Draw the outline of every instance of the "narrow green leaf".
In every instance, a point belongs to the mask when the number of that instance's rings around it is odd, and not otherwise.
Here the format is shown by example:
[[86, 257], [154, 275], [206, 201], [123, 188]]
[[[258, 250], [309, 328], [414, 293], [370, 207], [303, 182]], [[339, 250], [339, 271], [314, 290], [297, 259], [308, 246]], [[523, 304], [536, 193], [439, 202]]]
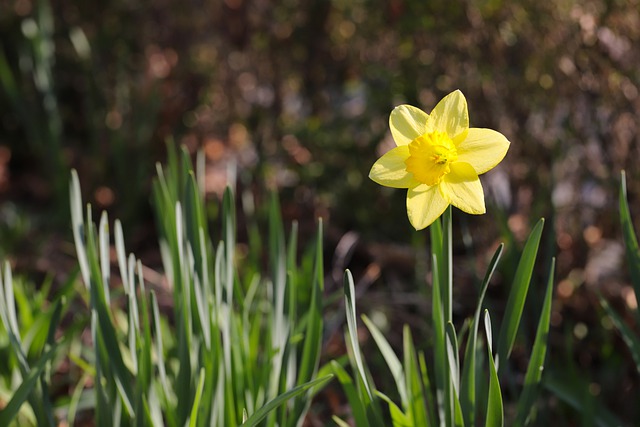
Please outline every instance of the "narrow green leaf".
[[66, 420], [71, 426], [76, 425], [75, 422], [76, 415], [78, 410], [81, 406], [81, 401], [83, 397], [86, 397], [87, 392], [85, 392], [85, 388], [88, 382], [92, 380], [92, 376], [89, 372], [85, 372], [74, 387], [67, 408], [67, 413]]
[[362, 315], [361, 318], [369, 330], [391, 372], [396, 384], [397, 389], [400, 396], [403, 407], [405, 411], [409, 404], [403, 368], [402, 364], [399, 359], [382, 333], [366, 315]]
[[55, 342], [55, 337], [63, 311], [67, 304], [67, 299], [64, 295], [63, 297], [55, 301], [53, 311], [49, 319], [49, 321], [46, 344], [50, 346], [53, 346]]
[[222, 224], [223, 243], [222, 250], [224, 255], [222, 259], [222, 291], [225, 310], [220, 313], [220, 317], [222, 333], [224, 372], [225, 378], [224, 385], [225, 422], [231, 427], [235, 426], [237, 422], [236, 398], [233, 388], [233, 372], [232, 335], [232, 327], [233, 317], [229, 311], [233, 307], [234, 277], [235, 232], [236, 228], [235, 203], [231, 188], [227, 187], [223, 195]]
[[416, 351], [413, 342], [410, 329], [408, 325], [404, 325], [403, 330], [403, 343], [404, 361], [403, 361], [407, 394], [409, 404], [406, 411], [412, 420], [413, 426], [428, 426], [428, 417], [426, 410], [425, 393], [420, 370], [416, 358]]
[[[39, 396], [32, 396], [32, 399], [37, 398], [42, 401], [43, 414], [47, 419], [48, 425], [52, 427], [56, 425], [54, 413], [54, 408], [51, 401], [51, 395], [49, 386], [50, 382], [51, 369], [51, 362], [46, 364], [45, 369], [40, 378], [40, 391]], [[45, 352], [56, 347], [55, 337], [63, 311], [63, 306], [66, 306], [66, 296], [63, 296], [54, 302], [54, 307], [49, 320], [46, 343], [44, 349]], [[64, 340], [70, 340], [70, 337]]]
[[446, 338], [447, 356], [450, 382], [447, 389], [450, 415], [453, 426], [460, 427], [464, 426], [464, 420], [462, 415], [459, 397], [460, 381], [459, 353], [458, 348], [457, 337], [454, 326], [451, 322], [448, 322], [446, 326]]
[[524, 388], [522, 393], [518, 402], [518, 415], [515, 426], [523, 426], [527, 424], [538, 393], [543, 371], [547, 347], [547, 342], [550, 323], [553, 289], [555, 265], [555, 257], [552, 260], [546, 292], [532, 351], [525, 377]]
[[160, 383], [166, 400], [170, 402], [172, 396], [171, 396], [165, 367], [164, 356], [164, 349], [161, 329], [160, 320], [160, 315], [157, 298], [155, 291], [151, 290], [150, 294], [151, 298], [151, 302], [153, 323], [153, 331], [155, 338], [155, 351], [157, 360], [156, 364], [158, 369]]
[[[629, 207], [628, 205], [626, 179], [625, 171], [621, 171], [621, 179], [619, 199], [620, 220], [622, 225], [623, 237], [625, 245], [627, 260], [630, 272], [631, 279], [637, 300], [640, 300], [640, 250]], [[635, 311], [639, 319], [640, 317], [640, 311]]]
[[480, 316], [485, 295], [492, 276], [500, 259], [505, 244], [500, 244], [496, 250], [488, 266], [482, 283], [478, 302], [470, 328], [464, 359], [464, 364], [461, 381], [460, 400], [462, 411], [465, 418], [465, 425], [470, 426], [475, 426], [476, 398], [476, 361], [478, 326], [480, 322]]
[[124, 241], [124, 236], [123, 232], [122, 225], [119, 219], [116, 218], [114, 228], [115, 246], [117, 259], [121, 277], [125, 290], [130, 289], [129, 279], [128, 275], [127, 266], [127, 258]]
[[314, 377], [318, 370], [320, 355], [322, 344], [323, 318], [322, 313], [323, 307], [322, 298], [324, 287], [323, 252], [323, 223], [319, 219], [315, 245], [315, 256], [311, 299], [307, 313], [307, 324], [299, 371], [298, 385], [302, 381], [309, 381]]
[[97, 314], [97, 318], [99, 329], [99, 335], [102, 339], [109, 355], [107, 363], [111, 366], [115, 375], [113, 379], [120, 393], [128, 413], [134, 416], [133, 401], [133, 392], [131, 384], [131, 375], [124, 363], [115, 328], [115, 323], [112, 318], [106, 302], [105, 288], [102, 284], [102, 277], [100, 269], [96, 243], [95, 238], [95, 232], [91, 218], [90, 210], [88, 207], [87, 212], [87, 258], [91, 271], [91, 279], [90, 286], [92, 310]]
[[334, 375], [329, 375], [300, 385], [280, 395], [263, 406], [251, 415], [242, 425], [246, 427], [254, 427], [272, 411], [290, 399], [304, 393], [308, 390], [314, 387], [323, 385], [332, 379]]
[[454, 390], [455, 394], [459, 396], [460, 380], [460, 373], [457, 336], [452, 322], [448, 322], [446, 325], [447, 355], [450, 377]]
[[152, 380], [152, 349], [153, 345], [152, 336], [152, 332], [148, 299], [149, 298], [145, 290], [143, 273], [142, 268], [142, 263], [138, 259], [136, 266], [138, 280], [140, 291], [140, 304], [142, 316], [141, 329], [140, 339], [141, 339], [138, 358], [140, 362], [138, 377], [138, 383], [141, 393], [147, 397]]
[[189, 420], [189, 427], [196, 427], [198, 418], [198, 411], [204, 387], [205, 377], [205, 373], [204, 368], [201, 367], [199, 373], [198, 381], [196, 389], [196, 393], [191, 410]]
[[186, 146], [182, 145], [180, 147], [180, 164], [178, 180], [179, 186], [179, 190], [182, 191], [181, 196], [181, 200], [185, 200], [188, 196], [184, 192], [188, 184], [187, 184], [190, 179], [190, 175], [193, 175], [193, 165], [191, 159], [191, 154], [189, 150]]
[[440, 283], [440, 287], [442, 302], [443, 312], [445, 323], [453, 321], [452, 314], [452, 299], [453, 277], [453, 259], [452, 248], [453, 244], [452, 229], [452, 207], [450, 204], [442, 216], [442, 251], [439, 255], [441, 262], [441, 268], [439, 272], [441, 278]]
[[442, 265], [436, 264], [436, 262], [442, 262], [443, 244], [443, 234], [441, 220], [442, 219], [438, 218], [428, 228], [430, 236], [431, 253], [432, 261], [435, 254], [438, 258], [438, 261], [433, 260], [433, 265], [437, 267], [438, 271], [443, 270]]
[[363, 360], [358, 340], [355, 299], [355, 289], [353, 277], [349, 269], [345, 270], [343, 283], [344, 283], [345, 300], [346, 318], [350, 342], [359, 376], [362, 380], [367, 394], [370, 400], [373, 400], [373, 386], [369, 382], [364, 367]]
[[447, 398], [446, 390], [449, 386], [449, 370], [447, 366], [445, 335], [445, 322], [442, 304], [441, 293], [441, 282], [438, 270], [438, 256], [433, 253], [433, 263], [432, 280], [433, 284], [432, 305], [432, 324], [434, 336], [434, 347], [433, 345], [436, 385], [436, 399], [439, 418], [441, 422], [446, 422], [450, 413]]
[[[271, 195], [269, 210], [269, 246], [270, 266], [273, 289], [273, 298], [272, 303], [273, 307], [271, 319], [271, 348], [276, 351], [271, 360], [271, 371], [267, 398], [272, 399], [278, 394], [282, 379], [282, 374], [285, 351], [289, 332], [289, 325], [285, 316], [285, 298], [287, 281], [286, 272], [286, 263], [284, 230], [280, 213], [280, 208], [277, 196], [275, 192]], [[275, 422], [272, 415], [271, 422]]]
[[624, 320], [608, 303], [602, 296], [599, 296], [600, 303], [610, 317], [613, 324], [619, 332], [630, 351], [633, 359], [636, 365], [636, 369], [640, 374], [640, 339], [636, 333], [626, 324]]
[[297, 321], [297, 312], [296, 307], [298, 299], [297, 300], [298, 272], [298, 267], [296, 262], [298, 246], [298, 221], [292, 221], [287, 248], [287, 278], [288, 282], [287, 286], [288, 304], [287, 313], [289, 317], [293, 322]]
[[193, 278], [192, 291], [196, 309], [196, 313], [201, 335], [201, 337], [204, 340], [205, 348], [209, 349], [211, 345], [210, 314], [205, 296], [205, 292], [202, 284], [200, 280], [200, 276], [196, 274]]
[[[334, 416], [333, 414], [332, 419], [339, 427], [352, 427], [348, 423], [342, 420], [335, 415]], [[357, 424], [358, 426], [361, 424]]]
[[27, 399], [38, 383], [38, 380], [48, 363], [55, 357], [58, 347], [54, 346], [42, 355], [38, 361], [30, 371], [28, 375], [14, 393], [11, 399], [7, 404], [0, 412], [0, 425], [4, 426], [8, 426], [19, 411], [21, 406]]
[[431, 382], [429, 378], [425, 355], [423, 351], [418, 351], [418, 362], [420, 370], [420, 379], [424, 394], [427, 414], [428, 418], [426, 426], [437, 426], [436, 413], [436, 406], [431, 389]]
[[504, 417], [502, 395], [492, 352], [492, 330], [490, 316], [488, 310], [485, 310], [485, 318], [484, 316], [485, 329], [487, 340], [487, 347], [489, 366], [489, 375], [490, 379], [489, 384], [489, 391], [486, 415], [485, 427], [502, 427], [504, 424]]
[[70, 207], [73, 233], [76, 251], [83, 281], [86, 287], [89, 288], [90, 282], [90, 270], [84, 243], [85, 226], [84, 228], [83, 216], [82, 199], [78, 175], [75, 169], [71, 171], [70, 194]]
[[196, 157], [196, 162], [195, 175], [197, 179], [197, 186], [200, 192], [200, 196], [201, 200], [204, 200], [206, 193], [206, 185], [205, 181], [206, 177], [206, 159], [205, 154], [203, 150], [198, 150]]
[[201, 251], [202, 245], [200, 239], [200, 229], [206, 230], [207, 225], [204, 219], [204, 211], [200, 197], [200, 192], [197, 185], [195, 175], [192, 171], [189, 172], [186, 183], [184, 201], [184, 210], [185, 228], [187, 239], [193, 252], [194, 260], [194, 266], [198, 276], [202, 281], [203, 275], [202, 267], [204, 254]]
[[99, 245], [99, 256], [100, 268], [106, 304], [110, 306], [110, 294], [109, 290], [110, 272], [110, 250], [108, 217], [106, 211], [103, 211], [99, 225], [99, 237], [98, 241]]
[[342, 386], [348, 401], [351, 412], [357, 426], [364, 426], [368, 425], [365, 404], [360, 398], [357, 390], [350, 375], [346, 371], [337, 361], [331, 361], [332, 371]]
[[133, 366], [133, 371], [134, 375], [138, 375], [138, 344], [140, 341], [139, 335], [140, 327], [139, 313], [137, 299], [137, 295], [135, 287], [134, 267], [135, 263], [135, 256], [132, 254], [129, 258], [129, 270], [127, 274], [132, 279], [129, 283], [131, 287], [129, 289], [125, 288], [125, 292], [128, 297], [128, 325], [129, 351]]
[[364, 403], [367, 416], [367, 426], [382, 426], [381, 410], [377, 399], [374, 394], [375, 386], [366, 368], [358, 340], [355, 299], [355, 291], [353, 279], [350, 270], [345, 270], [344, 280], [345, 304], [347, 324], [347, 330], [345, 339], [347, 343], [347, 348], [352, 367], [356, 371], [355, 380], [360, 394], [360, 398]]
[[544, 225], [544, 219], [540, 219], [532, 231], [526, 243], [519, 263], [516, 271], [513, 283], [506, 306], [506, 310], [503, 319], [498, 340], [498, 356], [497, 363], [499, 371], [505, 365], [514, 344], [522, 314], [533, 270]]
[[29, 368], [25, 349], [22, 342], [16, 312], [16, 303], [14, 295], [14, 284], [10, 265], [8, 261], [3, 262], [4, 267], [3, 272], [4, 280], [0, 280], [0, 317], [9, 335], [9, 339], [13, 349], [18, 359], [20, 370], [23, 376], [27, 375]]
[[382, 393], [376, 390], [376, 395], [378, 396], [388, 404], [392, 422], [393, 427], [412, 427], [424, 424], [415, 424], [409, 415], [405, 414], [389, 397]]
[[108, 363], [103, 362], [104, 359], [103, 354], [100, 350], [101, 343], [103, 343], [98, 325], [98, 315], [96, 310], [92, 308], [91, 315], [91, 333], [94, 344], [95, 360], [94, 364], [95, 368], [95, 393], [96, 397], [95, 414], [95, 419], [98, 427], [113, 425], [113, 413], [109, 405], [102, 379], [105, 368], [108, 368]]

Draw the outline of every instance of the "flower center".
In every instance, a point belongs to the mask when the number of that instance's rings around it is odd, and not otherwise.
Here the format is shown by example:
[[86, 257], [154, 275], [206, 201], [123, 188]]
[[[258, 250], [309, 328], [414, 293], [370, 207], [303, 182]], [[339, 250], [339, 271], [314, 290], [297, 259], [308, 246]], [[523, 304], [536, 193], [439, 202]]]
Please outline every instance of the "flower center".
[[422, 135], [413, 140], [409, 145], [410, 156], [405, 160], [406, 170], [414, 175], [417, 181], [430, 186], [438, 184], [442, 179], [443, 176], [450, 172], [450, 168], [449, 164], [456, 161], [458, 157], [456, 148], [452, 140], [445, 132], [438, 131], [434, 131]]

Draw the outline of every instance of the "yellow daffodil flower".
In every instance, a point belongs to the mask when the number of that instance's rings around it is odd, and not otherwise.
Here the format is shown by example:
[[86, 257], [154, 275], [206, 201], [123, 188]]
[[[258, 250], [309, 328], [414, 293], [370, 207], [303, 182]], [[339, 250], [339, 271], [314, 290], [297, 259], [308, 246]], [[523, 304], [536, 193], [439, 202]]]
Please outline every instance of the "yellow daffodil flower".
[[410, 222], [418, 231], [432, 224], [450, 204], [470, 214], [482, 214], [486, 212], [483, 189], [478, 176], [495, 167], [505, 156], [510, 144], [506, 137], [497, 131], [481, 128], [470, 128], [466, 100], [462, 92], [456, 90], [441, 100], [430, 114], [410, 105], [400, 105], [392, 111], [389, 122], [392, 135], [397, 146], [377, 160], [370, 171], [369, 178], [381, 185], [396, 188], [407, 188], [407, 211]]

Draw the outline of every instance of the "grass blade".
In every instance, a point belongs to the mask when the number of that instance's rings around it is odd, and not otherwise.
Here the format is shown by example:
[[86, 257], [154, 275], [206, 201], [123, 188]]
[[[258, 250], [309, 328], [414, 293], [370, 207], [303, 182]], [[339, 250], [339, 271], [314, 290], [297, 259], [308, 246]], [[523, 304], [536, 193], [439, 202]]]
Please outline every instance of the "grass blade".
[[[323, 336], [323, 301], [324, 281], [323, 258], [323, 224], [322, 219], [319, 219], [316, 237], [312, 282], [311, 297], [306, 314], [306, 328], [298, 372], [298, 377], [296, 382], [298, 385], [310, 381], [316, 377], [319, 367]], [[293, 413], [299, 416], [307, 410], [311, 402], [309, 396], [301, 397], [296, 397]], [[285, 309], [282, 305], [281, 309]]]
[[449, 414], [450, 414], [449, 407], [447, 400], [447, 391], [449, 380], [449, 371], [447, 367], [445, 339], [445, 323], [441, 297], [441, 282], [438, 269], [438, 256], [433, 253], [433, 263], [432, 280], [433, 284], [432, 305], [432, 324], [434, 336], [434, 347], [433, 345], [436, 385], [436, 396], [439, 418], [441, 422], [445, 422], [450, 419]]
[[348, 334], [347, 332], [347, 348], [350, 352], [351, 361], [355, 366], [357, 372], [356, 379], [359, 389], [360, 398], [364, 403], [365, 409], [367, 416], [367, 426], [381, 426], [382, 421], [379, 405], [376, 397], [374, 394], [375, 386], [372, 381], [366, 370], [358, 339], [355, 300], [355, 288], [353, 278], [351, 273], [347, 268], [344, 275], [344, 280], [345, 304]]
[[449, 395], [447, 401], [450, 406], [449, 409], [452, 425], [458, 427], [464, 426], [464, 420], [461, 409], [459, 397], [460, 382], [459, 355], [458, 344], [455, 329], [452, 323], [448, 322], [446, 326], [446, 340], [447, 356], [450, 382], [447, 391]]
[[630, 351], [633, 359], [636, 366], [636, 370], [640, 373], [640, 339], [631, 328], [627, 325], [623, 319], [608, 303], [601, 295], [599, 299], [602, 306], [611, 320], [613, 324], [619, 332]]
[[358, 372], [363, 382], [367, 394], [370, 400], [373, 400], [373, 386], [368, 382], [366, 373], [364, 367], [363, 360], [358, 340], [356, 313], [355, 298], [355, 290], [353, 277], [350, 271], [346, 269], [344, 276], [344, 282], [345, 302], [347, 326], [348, 328], [350, 342]]
[[627, 197], [626, 176], [624, 171], [622, 171], [620, 188], [619, 201], [620, 219], [622, 227], [624, 244], [625, 242], [626, 253], [631, 279], [637, 300], [640, 301], [640, 250], [637, 239], [637, 235], [635, 231], [628, 204]]
[[88, 289], [90, 282], [90, 270], [84, 243], [85, 233], [85, 228], [83, 218], [82, 198], [78, 175], [75, 169], [71, 171], [70, 194], [70, 205], [72, 228], [76, 251], [77, 256], [84, 284]]
[[204, 368], [201, 368], [200, 370], [196, 392], [189, 418], [189, 427], [196, 427], [198, 418], [198, 411], [204, 387], [205, 375]]
[[382, 333], [366, 315], [361, 315], [362, 319], [369, 330], [381, 353], [391, 372], [396, 384], [401, 400], [404, 409], [407, 409], [409, 403], [408, 398], [408, 393], [406, 388], [404, 372], [402, 364], [389, 343]]
[[491, 322], [488, 310], [485, 310], [485, 315], [484, 319], [486, 336], [487, 338], [487, 346], [489, 366], [489, 374], [490, 378], [488, 399], [486, 415], [485, 427], [502, 427], [504, 424], [504, 417], [502, 395], [492, 352], [492, 339]]
[[504, 316], [501, 327], [498, 342], [498, 357], [497, 361], [498, 369], [501, 370], [510, 354], [516, 337], [522, 314], [524, 305], [528, 291], [542, 233], [544, 225], [544, 219], [540, 219], [532, 231], [526, 243], [519, 263], [515, 275], [513, 283], [506, 306], [506, 310]]
[[365, 404], [360, 398], [352, 378], [342, 366], [337, 361], [331, 361], [332, 371], [342, 386], [348, 401], [351, 412], [357, 426], [364, 426], [368, 425]]
[[306, 391], [315, 387], [321, 387], [333, 378], [333, 375], [328, 375], [303, 384], [302, 384], [284, 393], [273, 399], [252, 414], [242, 425], [245, 427], [251, 427], [255, 426], [271, 412], [291, 398], [301, 395], [306, 392]]
[[[412, 427], [424, 424], [415, 424], [409, 415], [405, 414], [389, 397], [382, 393], [376, 390], [376, 395], [386, 402], [389, 407], [389, 411], [393, 427]], [[360, 426], [360, 424], [357, 425]]]
[[[333, 421], [340, 427], [352, 427], [348, 423], [344, 421], [337, 417], [338, 416], [333, 415], [332, 418]], [[361, 424], [356, 424], [359, 425]]]
[[554, 279], [555, 263], [555, 257], [551, 265], [544, 302], [528, 367], [526, 372], [523, 391], [518, 402], [518, 414], [515, 425], [525, 425], [529, 422], [527, 420], [531, 413], [537, 396], [544, 367], [550, 322]]
[[453, 267], [453, 258], [452, 215], [452, 208], [450, 204], [442, 216], [443, 220], [442, 227], [442, 251], [440, 254], [440, 286], [443, 311], [445, 322], [452, 322], [453, 318], [452, 309]]
[[105, 294], [107, 289], [101, 282], [102, 276], [99, 265], [99, 256], [97, 250], [95, 231], [91, 221], [90, 210], [87, 208], [87, 219], [86, 224], [88, 224], [86, 249], [87, 247], [87, 257], [91, 271], [91, 281], [90, 286], [92, 310], [97, 314], [97, 320], [99, 329], [99, 333], [109, 354], [108, 363], [113, 370], [114, 375], [113, 379], [117, 386], [128, 413], [134, 416], [133, 401], [133, 392], [131, 384], [131, 374], [125, 365], [116, 332], [115, 327], [115, 323], [112, 318], [107, 303]]
[[413, 426], [428, 426], [428, 416], [426, 412], [425, 392], [420, 369], [416, 359], [416, 351], [413, 342], [412, 336], [408, 325], [403, 326], [403, 337], [404, 367], [408, 404], [407, 412], [413, 422]]
[[464, 365], [461, 379], [460, 400], [462, 412], [464, 417], [465, 425], [470, 426], [475, 426], [476, 398], [476, 364], [477, 342], [478, 328], [480, 321], [480, 316], [485, 295], [490, 281], [499, 261], [505, 244], [500, 244], [496, 250], [489, 264], [484, 278], [481, 287], [478, 303], [470, 329], [467, 345], [464, 358]]
[[57, 346], [55, 346], [41, 356], [22, 383], [14, 393], [12, 398], [2, 410], [0, 410], [0, 425], [4, 426], [8, 426], [13, 418], [17, 415], [22, 405], [27, 399], [38, 383], [38, 379], [48, 364], [54, 357], [57, 351]]
[[426, 425], [429, 426], [437, 426], [436, 411], [434, 408], [436, 407], [431, 389], [431, 382], [429, 378], [426, 360], [424, 352], [420, 351], [418, 354], [418, 361], [420, 369], [420, 377], [422, 386], [424, 391], [427, 415], [428, 417]]
[[460, 371], [459, 366], [458, 344], [455, 329], [452, 322], [448, 322], [446, 326], [446, 335], [447, 355], [450, 377], [455, 393], [458, 396], [459, 392]]

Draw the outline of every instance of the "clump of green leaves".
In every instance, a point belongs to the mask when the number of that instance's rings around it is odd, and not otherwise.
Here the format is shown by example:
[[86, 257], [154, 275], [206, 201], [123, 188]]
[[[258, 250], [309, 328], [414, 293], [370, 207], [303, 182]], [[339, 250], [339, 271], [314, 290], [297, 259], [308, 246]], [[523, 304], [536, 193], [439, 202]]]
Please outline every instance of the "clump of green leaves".
[[[7, 332], [22, 384], [2, 395], [12, 395], [7, 405], [0, 412], [0, 425], [10, 425], [20, 413], [28, 414], [18, 422], [52, 427], [60, 417], [72, 425], [80, 410], [89, 409], [97, 426], [127, 425], [208, 426], [298, 426], [303, 420], [313, 397], [333, 375], [318, 376], [323, 327], [322, 308], [323, 276], [322, 223], [318, 227], [315, 243], [298, 261], [297, 226], [294, 222], [287, 241], [277, 199], [274, 195], [269, 206], [269, 236], [264, 253], [269, 255], [268, 272], [256, 264], [246, 269], [253, 274], [238, 274], [235, 202], [231, 189], [225, 192], [220, 210], [222, 222], [221, 239], [215, 246], [210, 237], [203, 192], [194, 173], [189, 154], [185, 150], [180, 157], [173, 151], [168, 168], [158, 167], [158, 178], [154, 186], [153, 199], [159, 223], [160, 245], [168, 291], [147, 282], [141, 261], [126, 251], [122, 224], [116, 219], [113, 233], [119, 280], [111, 275], [111, 238], [107, 213], [103, 213], [98, 224], [93, 223], [91, 206], [83, 212], [79, 182], [74, 170], [70, 183], [73, 233], [89, 314], [91, 342], [71, 358], [85, 373], [59, 412], [55, 413], [49, 397], [51, 362], [65, 339], [78, 339], [80, 330], [72, 330], [59, 342], [53, 338], [71, 285], [66, 286], [58, 299], [33, 322], [18, 321], [14, 304], [38, 309], [26, 299], [15, 298], [10, 268], [6, 267], [4, 281], [0, 281], [0, 313]], [[172, 306], [163, 311], [158, 302], [158, 292], [171, 292]], [[28, 351], [36, 363], [28, 363]]]
[[[153, 198], [159, 224], [161, 250], [166, 277], [170, 284], [173, 304], [170, 325], [160, 311], [156, 290], [146, 290], [142, 265], [133, 255], [126, 255], [121, 223], [115, 222], [115, 247], [126, 300], [124, 328], [120, 328], [110, 309], [109, 233], [107, 215], [103, 214], [97, 229], [92, 221], [90, 208], [82, 221], [78, 181], [74, 173], [71, 187], [74, 235], [83, 278], [91, 294], [91, 325], [94, 348], [96, 421], [101, 425], [198, 425], [253, 426], [266, 419], [264, 425], [296, 426], [306, 414], [312, 394], [332, 376], [317, 377], [322, 339], [322, 228], [320, 223], [311, 263], [297, 263], [297, 232], [295, 224], [286, 243], [276, 198], [271, 204], [268, 248], [270, 273], [265, 278], [256, 273], [246, 284], [236, 272], [236, 222], [234, 197], [230, 189], [225, 192], [222, 204], [222, 238], [215, 246], [210, 239], [202, 191], [198, 184], [188, 153], [184, 150], [180, 161], [174, 154], [167, 169], [158, 166], [158, 178], [154, 185]], [[300, 290], [311, 295], [306, 306], [301, 306]], [[310, 271], [302, 265], [312, 265]]]
[[[383, 418], [382, 404], [387, 404], [391, 423], [394, 427], [425, 426], [504, 426], [505, 414], [500, 379], [505, 376], [507, 362], [515, 341], [530, 283], [541, 237], [544, 221], [540, 220], [527, 240], [515, 274], [501, 328], [495, 346], [489, 312], [485, 309], [483, 318], [486, 336], [486, 345], [477, 338], [485, 293], [504, 247], [499, 246], [490, 262], [482, 284], [476, 310], [467, 332], [465, 351], [461, 352], [460, 339], [452, 322], [452, 292], [453, 276], [451, 221], [450, 207], [441, 220], [437, 220], [430, 228], [433, 266], [432, 281], [433, 285], [431, 326], [434, 332], [433, 349], [433, 370], [429, 373], [425, 352], [415, 348], [410, 329], [406, 326], [403, 331], [403, 356], [401, 360], [378, 328], [364, 315], [363, 320], [382, 354], [393, 376], [400, 399], [399, 405], [376, 387], [359, 348], [357, 337], [356, 314], [353, 279], [350, 272], [346, 272], [344, 282], [348, 326], [347, 339], [351, 364], [355, 373], [353, 378], [338, 362], [332, 364], [336, 376], [344, 388], [352, 410], [352, 415], [358, 426], [384, 426], [390, 423]], [[535, 404], [544, 366], [551, 310], [554, 265], [552, 264], [540, 318], [523, 385], [517, 404], [517, 415], [510, 425], [524, 426], [533, 419]], [[346, 422], [334, 417], [339, 426], [348, 426]]]
[[28, 425], [55, 426], [55, 400], [51, 394], [51, 379], [64, 358], [62, 349], [76, 337], [83, 323], [81, 318], [66, 323], [69, 334], [56, 339], [56, 332], [64, 313], [68, 313], [75, 289], [75, 275], [71, 275], [70, 279], [59, 288], [54, 299], [48, 300], [52, 285], [52, 280], [47, 280], [37, 289], [30, 283], [21, 278], [13, 276], [9, 263], [5, 261], [0, 278], [0, 409], [0, 425]]

